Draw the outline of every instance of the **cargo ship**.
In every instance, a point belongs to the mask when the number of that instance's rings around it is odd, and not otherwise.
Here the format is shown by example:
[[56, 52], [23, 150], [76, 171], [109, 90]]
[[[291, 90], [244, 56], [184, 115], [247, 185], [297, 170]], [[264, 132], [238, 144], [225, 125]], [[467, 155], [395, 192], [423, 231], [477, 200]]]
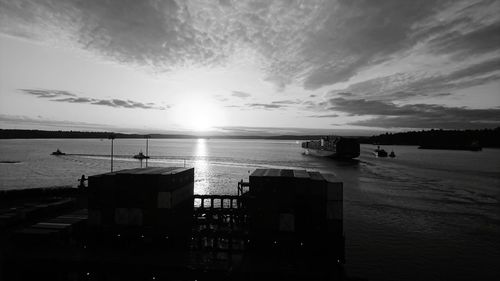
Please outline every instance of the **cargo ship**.
[[[348, 280], [345, 275], [345, 238], [343, 226], [343, 183], [332, 174], [303, 170], [281, 169], [258, 169], [249, 175], [249, 182], [239, 181], [237, 194], [194, 194], [195, 168], [173, 167], [150, 167], [116, 171], [88, 177], [88, 186], [75, 189], [11, 192], [0, 194], [0, 203], [9, 204], [0, 215], [0, 280], [242, 280]], [[15, 197], [21, 201], [13, 209]]]
[[327, 157], [336, 158], [352, 159], [360, 156], [360, 146], [359, 142], [355, 139], [335, 136], [328, 136], [322, 138], [319, 140], [313, 140], [302, 143], [302, 148], [304, 148], [306, 153], [311, 155]]

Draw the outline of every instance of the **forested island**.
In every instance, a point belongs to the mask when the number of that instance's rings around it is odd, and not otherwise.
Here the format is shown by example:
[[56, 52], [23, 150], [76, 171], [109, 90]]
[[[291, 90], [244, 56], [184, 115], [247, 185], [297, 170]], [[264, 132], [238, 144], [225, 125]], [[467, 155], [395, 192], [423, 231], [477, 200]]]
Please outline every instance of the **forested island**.
[[407, 145], [430, 146], [464, 146], [475, 145], [483, 147], [500, 147], [500, 127], [493, 129], [469, 130], [430, 130], [414, 131], [395, 133], [388, 133], [361, 139], [361, 143], [368, 143], [386, 145]]
[[[500, 127], [493, 129], [469, 130], [427, 130], [380, 134], [376, 136], [356, 137], [360, 143], [388, 145], [468, 145], [474, 144], [484, 147], [500, 147]], [[132, 134], [108, 132], [72, 131], [21, 130], [13, 129], [0, 129], [0, 139], [58, 139], [62, 138], [73, 139], [108, 139], [111, 135], [115, 138], [125, 138], [134, 139], [147, 137], [152, 139], [197, 138], [201, 136], [185, 134]], [[232, 135], [228, 136], [202, 136], [206, 138], [233, 139], [264, 139], [287, 140], [306, 140], [319, 139], [323, 135], [287, 135], [265, 136], [251, 136], [245, 135], [237, 136]]]

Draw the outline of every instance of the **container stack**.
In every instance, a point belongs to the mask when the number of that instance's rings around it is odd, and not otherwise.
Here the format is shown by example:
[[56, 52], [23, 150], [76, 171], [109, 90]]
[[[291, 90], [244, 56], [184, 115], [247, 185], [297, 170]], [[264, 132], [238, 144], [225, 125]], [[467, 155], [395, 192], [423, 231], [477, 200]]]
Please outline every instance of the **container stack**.
[[249, 214], [251, 218], [250, 232], [259, 241], [274, 239], [270, 242], [291, 240], [301, 244], [322, 244], [317, 246], [326, 246], [325, 244], [335, 244], [339, 241], [343, 241], [342, 216], [343, 201], [342, 196], [343, 184], [335, 176], [302, 170], [272, 169], [257, 169], [249, 176], [250, 188], [247, 196], [251, 199], [248, 204]]
[[85, 223], [87, 219], [87, 210], [82, 209], [50, 219], [44, 220], [17, 230], [14, 233], [14, 238], [20, 247], [37, 247], [41, 245], [49, 245], [68, 246], [76, 243], [85, 227]]
[[88, 224], [95, 229], [134, 230], [144, 230], [149, 229], [156, 232], [160, 232], [186, 235], [191, 229], [193, 191], [194, 187], [194, 168], [162, 167], [151, 167], [123, 170], [89, 177], [88, 188], [88, 201], [89, 217]]

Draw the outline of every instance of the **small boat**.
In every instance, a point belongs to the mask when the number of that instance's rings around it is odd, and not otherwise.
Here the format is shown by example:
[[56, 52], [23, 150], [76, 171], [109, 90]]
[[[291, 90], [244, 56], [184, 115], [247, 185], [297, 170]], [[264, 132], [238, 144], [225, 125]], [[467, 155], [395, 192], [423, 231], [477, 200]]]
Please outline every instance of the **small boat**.
[[133, 156], [133, 158], [141, 160], [145, 159], [149, 159], [150, 157], [143, 154], [142, 151], [137, 154]]
[[380, 148], [380, 146], [378, 146], [377, 149], [374, 150], [374, 155], [377, 157], [387, 157], [388, 155], [388, 154], [385, 150]]
[[389, 157], [393, 158], [397, 156], [395, 155], [394, 151], [390, 151], [392, 152], [389, 154]]
[[57, 156], [66, 155], [66, 153], [61, 152], [58, 148], [56, 151], [51, 153], [51, 155]]

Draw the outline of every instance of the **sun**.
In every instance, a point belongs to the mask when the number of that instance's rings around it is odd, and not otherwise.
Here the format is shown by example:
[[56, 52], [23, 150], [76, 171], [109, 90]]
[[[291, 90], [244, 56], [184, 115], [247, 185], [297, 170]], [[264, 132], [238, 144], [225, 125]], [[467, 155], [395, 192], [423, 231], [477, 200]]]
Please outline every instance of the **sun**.
[[208, 131], [213, 129], [217, 126], [221, 126], [223, 122], [223, 115], [221, 109], [219, 108], [209, 101], [203, 100], [192, 100], [179, 105], [178, 119], [182, 126], [190, 130], [199, 131]]

